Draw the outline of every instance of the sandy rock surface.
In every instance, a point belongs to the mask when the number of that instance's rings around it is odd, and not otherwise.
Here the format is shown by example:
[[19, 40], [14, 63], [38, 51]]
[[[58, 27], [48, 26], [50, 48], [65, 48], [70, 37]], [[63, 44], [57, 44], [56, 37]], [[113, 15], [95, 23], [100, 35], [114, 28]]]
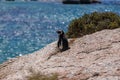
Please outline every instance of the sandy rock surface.
[[81, 38], [73, 39], [72, 38], [69, 42], [70, 46], [70, 49], [66, 51], [62, 52], [58, 52], [56, 48], [56, 42], [54, 42], [48, 45], [40, 50], [35, 52], [31, 54], [9, 60], [6, 62], [0, 65], [0, 80], [27, 80], [26, 77], [27, 75], [28, 77], [31, 73], [31, 69], [32, 69], [36, 72], [41, 72], [45, 74], [56, 73], [60, 74], [59, 75], [59, 80], [120, 80], [120, 29], [116, 29], [114, 30], [105, 30], [91, 34], [92, 35], [87, 35]]

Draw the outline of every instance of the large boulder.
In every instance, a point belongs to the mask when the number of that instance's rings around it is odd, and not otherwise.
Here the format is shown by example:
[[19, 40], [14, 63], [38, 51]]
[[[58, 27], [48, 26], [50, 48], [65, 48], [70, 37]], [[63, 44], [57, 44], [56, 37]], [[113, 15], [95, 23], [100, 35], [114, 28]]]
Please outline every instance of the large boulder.
[[58, 73], [59, 80], [120, 80], [120, 27], [119, 29], [109, 30], [103, 30], [99, 32], [94, 33], [90, 35], [83, 36], [82, 38], [71, 39], [69, 40], [70, 48], [69, 50], [62, 52], [58, 52], [56, 48], [56, 42], [54, 42], [48, 45], [42, 49], [31, 54], [9, 60], [6, 62], [0, 65], [0, 80], [27, 80], [27, 78], [25, 78], [31, 74], [31, 69], [35, 71], [36, 72], [40, 72], [44, 74]]

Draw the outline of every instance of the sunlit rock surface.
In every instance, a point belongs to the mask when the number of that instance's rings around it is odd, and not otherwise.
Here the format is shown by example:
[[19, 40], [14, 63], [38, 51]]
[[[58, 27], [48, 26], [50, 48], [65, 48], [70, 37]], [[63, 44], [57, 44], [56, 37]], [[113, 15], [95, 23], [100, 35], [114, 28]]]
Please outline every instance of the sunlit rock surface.
[[70, 45], [70, 49], [64, 52], [57, 52], [56, 46], [56, 42], [54, 42], [48, 45], [42, 49], [31, 54], [25, 56], [12, 59], [0, 65], [0, 80], [27, 80], [26, 77], [27, 76], [31, 74], [30, 69], [32, 69], [37, 72], [41, 72], [45, 74], [56, 73], [60, 74], [59, 75], [59, 80], [120, 80], [120, 29], [116, 29], [114, 30], [105, 30], [91, 34], [92, 35], [87, 35], [81, 38], [73, 39], [69, 40]]

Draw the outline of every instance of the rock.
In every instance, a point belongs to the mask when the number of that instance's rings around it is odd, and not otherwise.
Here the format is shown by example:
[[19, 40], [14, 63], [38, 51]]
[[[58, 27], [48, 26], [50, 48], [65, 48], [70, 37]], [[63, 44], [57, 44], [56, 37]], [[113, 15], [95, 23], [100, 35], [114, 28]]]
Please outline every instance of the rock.
[[100, 1], [96, 0], [63, 0], [63, 2], [62, 0], [63, 4], [85, 4], [98, 3], [102, 3]]
[[91, 34], [92, 35], [87, 35], [81, 38], [78, 38], [69, 40], [70, 45], [70, 49], [61, 53], [62, 52], [58, 52], [56, 46], [56, 42], [54, 42], [48, 45], [40, 50], [35, 52], [31, 54], [20, 57], [15, 58], [8, 61], [0, 65], [0, 80], [28, 80], [25, 78], [31, 74], [31, 69], [32, 69], [36, 72], [41, 72], [45, 74], [58, 73], [59, 75], [59, 80], [120, 80], [120, 27], [119, 29], [109, 30], [105, 30]]

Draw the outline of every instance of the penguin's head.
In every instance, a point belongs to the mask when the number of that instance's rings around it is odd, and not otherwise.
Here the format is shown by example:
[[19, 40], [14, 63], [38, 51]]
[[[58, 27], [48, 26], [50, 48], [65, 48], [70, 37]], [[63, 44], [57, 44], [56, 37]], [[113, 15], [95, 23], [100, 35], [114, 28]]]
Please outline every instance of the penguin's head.
[[64, 34], [63, 30], [58, 30], [56, 31], [59, 35], [63, 35]]

